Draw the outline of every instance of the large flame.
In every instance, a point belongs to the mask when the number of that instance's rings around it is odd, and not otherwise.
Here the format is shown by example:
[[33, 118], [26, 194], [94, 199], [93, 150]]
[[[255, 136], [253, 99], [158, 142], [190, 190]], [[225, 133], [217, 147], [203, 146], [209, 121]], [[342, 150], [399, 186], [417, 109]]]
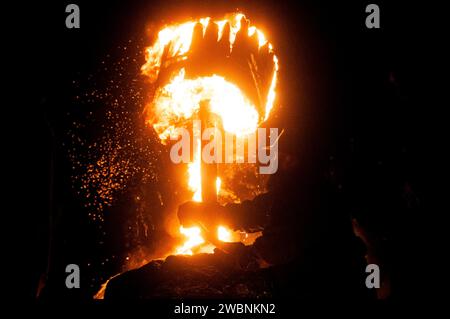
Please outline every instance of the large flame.
[[[260, 123], [257, 108], [235, 84], [231, 83], [221, 76], [217, 75], [188, 79], [185, 75], [185, 69], [182, 68], [173, 74], [170, 81], [156, 90], [151, 106], [151, 115], [147, 119], [148, 124], [152, 125], [162, 141], [166, 141], [179, 125], [180, 127], [196, 113], [202, 100], [208, 100], [212, 112], [220, 116], [224, 129], [228, 132], [241, 136], [254, 132]], [[184, 60], [190, 48], [194, 28], [197, 23], [202, 23], [204, 31], [212, 19], [203, 18], [198, 20], [175, 25], [168, 26], [160, 31], [154, 44], [146, 49], [146, 62], [142, 67], [142, 71], [153, 82], [157, 80], [161, 67], [162, 59], [166, 46], [168, 50], [166, 60]], [[224, 27], [228, 21], [230, 27], [229, 43], [232, 49], [237, 33], [241, 27], [241, 19], [245, 16], [241, 13], [229, 15], [226, 19], [214, 21], [219, 27], [219, 41]], [[263, 120], [267, 119], [274, 104], [278, 67], [278, 58], [273, 54], [273, 73], [270, 86], [265, 101]], [[274, 48], [267, 40], [263, 32], [255, 27], [250, 25], [248, 29], [248, 35], [253, 36], [256, 32], [259, 48], [267, 44], [271, 53]]]
[[154, 112], [159, 115], [160, 121], [153, 125], [162, 140], [167, 139], [174, 131], [178, 121], [192, 118], [193, 114], [199, 110], [200, 101], [208, 100], [211, 112], [220, 116], [225, 131], [241, 136], [254, 132], [258, 126], [258, 120], [259, 116], [255, 107], [246, 97], [237, 86], [225, 80], [223, 77], [215, 75], [208, 77], [201, 77], [194, 79], [186, 79], [184, 67], [183, 67], [170, 83], [157, 90], [154, 100]]
[[[178, 127], [186, 127], [199, 110], [201, 101], [208, 100], [210, 111], [219, 116], [224, 130], [241, 138], [256, 131], [261, 121], [267, 120], [275, 100], [275, 90], [277, 81], [278, 59], [273, 54], [273, 74], [267, 94], [262, 116], [258, 113], [258, 109], [237, 85], [228, 81], [224, 77], [216, 75], [193, 78], [186, 78], [186, 70], [182, 67], [172, 73], [167, 83], [159, 83], [149, 107], [152, 111], [147, 113], [147, 123], [151, 124], [164, 144], [172, 134], [175, 134]], [[195, 24], [202, 23], [204, 33], [212, 18], [203, 18], [198, 20], [168, 26], [159, 31], [155, 43], [146, 49], [146, 62], [142, 67], [142, 72], [153, 82], [157, 81], [162, 68], [168, 67], [162, 64], [164, 55], [166, 61], [184, 61], [191, 45]], [[188, 167], [188, 187], [193, 193], [192, 200], [202, 202], [201, 177], [201, 144], [198, 140], [197, 147], [194, 151], [193, 160]], [[186, 237], [184, 244], [176, 249], [176, 254], [192, 254], [195, 248], [202, 247], [203, 251], [210, 251], [213, 246], [206, 244], [199, 227], [185, 228], [181, 226], [179, 230], [182, 235]], [[223, 20], [214, 20], [219, 30], [218, 38], [221, 39], [226, 22], [230, 24], [229, 42], [231, 51], [235, 42], [237, 32], [241, 29], [241, 19], [245, 16], [241, 13], [227, 15]], [[234, 233], [224, 226], [219, 226], [217, 230], [217, 236], [219, 240], [227, 242], [240, 240], [242, 234]], [[263, 32], [254, 26], [249, 25], [248, 36], [257, 36], [259, 48], [267, 45], [272, 54], [273, 47], [267, 40]], [[219, 195], [221, 183], [219, 178], [216, 183], [216, 190]], [[248, 234], [244, 234], [244, 240], [248, 238]]]

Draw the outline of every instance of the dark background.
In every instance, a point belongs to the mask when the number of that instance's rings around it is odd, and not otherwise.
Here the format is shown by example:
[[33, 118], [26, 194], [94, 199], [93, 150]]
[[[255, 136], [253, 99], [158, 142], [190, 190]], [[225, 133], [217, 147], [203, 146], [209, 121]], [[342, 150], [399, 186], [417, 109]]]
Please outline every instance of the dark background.
[[[25, 268], [19, 290], [27, 299], [34, 299], [40, 276], [47, 270], [49, 245], [57, 252], [50, 260], [51, 266], [49, 300], [57, 298], [89, 300], [99, 286], [82, 282], [82, 289], [69, 291], [63, 287], [64, 271], [57, 268], [72, 262], [81, 264], [90, 258], [109, 253], [113, 247], [100, 252], [92, 245], [97, 236], [89, 225], [87, 216], [79, 212], [72, 194], [66, 155], [60, 144], [64, 139], [69, 125], [66, 113], [73, 107], [73, 79], [91, 75], [105, 56], [130, 39], [144, 38], [149, 21], [188, 16], [218, 15], [240, 8], [253, 21], [269, 30], [268, 37], [275, 46], [280, 62], [280, 107], [270, 126], [286, 128], [286, 150], [302, 158], [303, 170], [317, 172], [318, 179], [324, 177], [352, 202], [349, 213], [378, 238], [384, 238], [382, 253], [388, 265], [392, 283], [392, 299], [412, 294], [409, 264], [419, 248], [415, 244], [416, 231], [413, 225], [423, 213], [423, 204], [427, 199], [424, 188], [425, 128], [422, 110], [425, 104], [419, 93], [425, 79], [419, 77], [420, 45], [427, 37], [418, 24], [411, 23], [418, 12], [400, 2], [376, 1], [381, 10], [381, 29], [366, 29], [365, 24], [367, 1], [300, 1], [291, 3], [282, 1], [165, 1], [158, 3], [145, 1], [76, 1], [81, 10], [81, 29], [65, 29], [65, 6], [71, 2], [59, 1], [27, 7], [30, 24], [22, 34], [26, 44], [20, 54], [23, 58], [21, 76], [26, 80], [23, 87], [27, 105], [18, 109], [24, 120], [17, 146], [20, 166], [15, 185], [20, 225], [15, 237], [20, 244], [19, 255]], [[95, 269], [106, 277], [116, 269], [112, 266], [107, 269]], [[49, 221], [57, 222], [56, 233], [50, 231]]]

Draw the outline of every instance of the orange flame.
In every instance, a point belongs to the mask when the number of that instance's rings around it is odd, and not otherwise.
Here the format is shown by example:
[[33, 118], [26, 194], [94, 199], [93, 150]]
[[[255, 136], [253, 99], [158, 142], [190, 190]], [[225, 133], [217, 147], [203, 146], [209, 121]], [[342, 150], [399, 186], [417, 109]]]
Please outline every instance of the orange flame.
[[183, 245], [176, 250], [176, 254], [187, 254], [192, 255], [193, 253], [191, 249], [204, 243], [205, 241], [201, 235], [201, 231], [199, 227], [195, 227], [185, 228], [182, 226], [180, 226], [180, 233], [184, 235], [187, 239]]
[[231, 242], [232, 240], [232, 233], [227, 228], [223, 226], [219, 226], [218, 229], [218, 239], [224, 242]]
[[[220, 116], [225, 131], [241, 136], [254, 132], [260, 123], [256, 107], [236, 85], [217, 75], [189, 79], [185, 77], [185, 69], [182, 68], [173, 74], [169, 82], [156, 90], [155, 95], [151, 104], [152, 116], [147, 119], [148, 124], [152, 125], [163, 142], [167, 140], [183, 122], [191, 118], [199, 108], [199, 101], [204, 100], [209, 100], [211, 111]], [[192, 21], [181, 24], [167, 26], [159, 32], [155, 43], [146, 49], [146, 62], [142, 67], [142, 72], [153, 82], [157, 80], [161, 67], [162, 58], [167, 45], [168, 49], [168, 55], [171, 60], [185, 60], [192, 41], [193, 30], [197, 22], [202, 23], [204, 30], [212, 19], [204, 18], [196, 21]], [[241, 27], [241, 18], [246, 17], [241, 13], [230, 15], [222, 20], [213, 21], [219, 26], [219, 39], [221, 38], [224, 26], [228, 22], [230, 26], [229, 42], [232, 49], [237, 33]], [[273, 55], [273, 74], [269, 90], [266, 97], [265, 112], [263, 119], [267, 119], [274, 104], [278, 69], [278, 58]], [[254, 26], [249, 26], [248, 35], [253, 36], [256, 32], [259, 48], [267, 44], [271, 53], [273, 53], [273, 47], [267, 40], [263, 32]]]

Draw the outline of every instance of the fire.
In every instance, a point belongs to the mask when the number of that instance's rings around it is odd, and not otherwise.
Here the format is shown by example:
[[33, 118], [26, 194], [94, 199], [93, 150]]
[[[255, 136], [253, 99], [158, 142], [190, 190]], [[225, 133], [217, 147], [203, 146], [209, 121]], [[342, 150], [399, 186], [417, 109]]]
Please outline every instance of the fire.
[[216, 193], [218, 196], [220, 191], [221, 185], [221, 181], [220, 177], [217, 177], [216, 182]]
[[201, 149], [200, 145], [202, 144], [198, 140], [197, 148], [194, 152], [193, 162], [188, 165], [188, 171], [189, 177], [188, 186], [190, 190], [194, 192], [192, 199], [193, 201], [200, 202], [202, 201], [201, 186]]
[[[183, 245], [177, 248], [175, 254], [183, 254], [192, 255], [193, 253], [192, 249], [197, 247], [205, 243], [205, 241], [202, 236], [200, 227], [195, 227], [197, 226], [187, 228], [180, 226], [179, 230], [182, 235], [186, 237], [186, 240]], [[227, 242], [231, 242], [233, 237], [232, 233], [229, 229], [224, 226], [219, 226], [217, 229], [217, 237], [220, 241]], [[199, 180], [197, 186], [199, 187], [195, 192], [192, 199], [195, 201], [201, 201], [201, 186], [201, 182], [200, 173], [196, 174], [192, 171], [190, 182], [194, 183], [195, 180]], [[194, 161], [188, 168], [194, 170], [197, 165], [198, 168], [198, 172], [200, 172], [200, 161]], [[212, 245], [206, 245], [205, 247], [200, 247], [203, 249], [200, 251], [211, 253], [214, 248]], [[220, 190], [221, 183], [221, 179], [218, 177], [216, 180], [216, 193], [218, 194]]]
[[[216, 74], [191, 78], [186, 75], [186, 70], [183, 66], [183, 62], [188, 60], [188, 56], [191, 46], [195, 26], [200, 22], [204, 34], [209, 23], [215, 23], [218, 28], [218, 41], [223, 40], [225, 25], [229, 25], [228, 41], [230, 45], [229, 52], [232, 52], [238, 32], [241, 28], [241, 19], [246, 17], [241, 13], [227, 15], [223, 20], [214, 20], [208, 17], [183, 23], [166, 26], [158, 34], [154, 43], [146, 49], [146, 62], [142, 67], [142, 71], [153, 83], [158, 83], [151, 102], [147, 107], [146, 114], [146, 123], [153, 126], [163, 144], [171, 135], [176, 134], [176, 128], [185, 127], [198, 115], [201, 101], [208, 101], [210, 112], [218, 116], [225, 131], [234, 134], [238, 139], [256, 131], [259, 125], [268, 118], [275, 102], [278, 67], [278, 59], [273, 53], [273, 48], [261, 30], [252, 25], [248, 24], [248, 36], [257, 39], [258, 51], [264, 48], [270, 51], [273, 63], [267, 92], [260, 92], [260, 108], [241, 90], [237, 84], [231, 82], [224, 77]], [[188, 187], [193, 192], [192, 201], [202, 202], [201, 148], [198, 134], [192, 162], [188, 166]], [[206, 244], [199, 227], [185, 228], [181, 226], [179, 230], [181, 234], [187, 238], [183, 245], [176, 249], [176, 254], [191, 254], [201, 248], [212, 248]], [[238, 241], [241, 239], [224, 226], [219, 226], [217, 230], [217, 238], [223, 242]], [[218, 195], [221, 187], [221, 178], [216, 179], [216, 192]], [[170, 72], [163, 82], [159, 82], [162, 72]]]
[[[147, 118], [147, 123], [153, 126], [163, 143], [174, 133], [176, 128], [185, 125], [188, 120], [192, 118], [199, 109], [200, 100], [209, 100], [211, 112], [220, 116], [225, 131], [241, 136], [254, 132], [262, 120], [267, 119], [274, 104], [278, 69], [278, 58], [273, 54], [273, 73], [269, 89], [266, 95], [264, 113], [260, 119], [258, 109], [238, 87], [221, 76], [215, 75], [192, 79], [186, 78], [186, 72], [184, 67], [172, 73], [169, 82], [157, 88], [151, 104], [149, 108], [151, 111]], [[201, 23], [205, 32], [206, 27], [212, 22], [216, 23], [219, 28], [219, 42], [221, 39], [224, 27], [227, 22], [230, 26], [229, 41], [231, 51], [237, 34], [241, 27], [241, 19], [245, 16], [240, 13], [231, 15], [222, 20], [212, 21], [209, 17], [176, 25], [167, 26], [159, 32], [155, 43], [146, 49], [146, 62], [142, 67], [142, 71], [153, 83], [157, 80], [161, 70], [164, 55], [166, 49], [169, 63], [174, 63], [185, 60], [192, 41], [193, 30], [197, 22]], [[257, 35], [259, 48], [268, 45], [269, 51], [273, 53], [273, 47], [267, 40], [263, 32], [254, 26], [249, 26], [248, 31], [249, 36]]]
[[182, 226], [180, 226], [180, 233], [186, 237], [187, 239], [183, 245], [181, 247], [177, 248], [176, 254], [186, 254], [191, 255], [193, 254], [192, 249], [192, 248], [200, 245], [204, 243], [205, 241], [201, 235], [201, 230], [199, 227], [195, 227], [185, 228]]
[[[214, 248], [214, 246], [205, 243], [205, 241], [201, 234], [201, 228], [196, 226], [187, 228], [180, 226], [179, 230], [182, 235], [186, 237], [186, 241], [181, 246], [176, 249], [175, 254], [190, 255], [194, 253], [193, 251], [199, 252], [212, 253]], [[225, 242], [230, 242], [237, 241], [240, 239], [235, 236], [237, 235], [224, 226], [219, 226], [217, 229], [217, 236], [218, 240]]]
[[192, 118], [193, 114], [198, 111], [201, 100], [209, 100], [211, 112], [220, 116], [225, 131], [235, 134], [239, 136], [250, 134], [256, 130], [258, 126], [258, 113], [253, 105], [241, 92], [238, 87], [225, 80], [224, 78], [216, 75], [209, 77], [203, 77], [192, 80], [185, 78], [185, 70], [181, 69], [177, 76], [168, 84], [157, 91], [154, 100], [155, 106], [154, 111], [160, 115], [161, 121], [153, 125], [159, 136], [163, 140], [167, 139], [174, 131], [177, 125], [174, 125], [180, 118], [185, 120]]
[[231, 242], [232, 240], [232, 234], [227, 228], [223, 226], [219, 226], [218, 228], [217, 235], [219, 240], [225, 242]]

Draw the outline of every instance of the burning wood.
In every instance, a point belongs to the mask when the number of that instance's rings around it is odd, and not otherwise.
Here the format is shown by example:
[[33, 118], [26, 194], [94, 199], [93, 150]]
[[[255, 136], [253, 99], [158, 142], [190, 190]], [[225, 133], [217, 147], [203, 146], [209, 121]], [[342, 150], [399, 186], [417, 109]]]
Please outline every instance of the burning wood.
[[[275, 88], [277, 80], [278, 60], [274, 54], [272, 45], [267, 40], [263, 32], [251, 24], [242, 13], [228, 15], [222, 20], [214, 20], [209, 17], [165, 27], [160, 31], [154, 44], [146, 49], [146, 61], [141, 70], [148, 77], [155, 87], [155, 93], [146, 110], [147, 123], [155, 129], [162, 143], [166, 143], [169, 138], [177, 135], [177, 128], [186, 128], [194, 120], [201, 120], [201, 127], [213, 127], [217, 130], [233, 133], [236, 139], [242, 139], [255, 132], [260, 124], [268, 118], [275, 99]], [[202, 159], [203, 141], [201, 131], [194, 131], [194, 151], [192, 161], [188, 166], [188, 187], [193, 192], [192, 201], [208, 204], [216, 204], [221, 182], [217, 172], [217, 163], [204, 163]], [[196, 252], [212, 252], [215, 246], [210, 243], [237, 241], [248, 239], [248, 234], [232, 232], [226, 224], [210, 225], [205, 226], [202, 222], [212, 211], [206, 211], [199, 217], [197, 225], [182, 225], [179, 229], [180, 234], [186, 237], [186, 241], [175, 250], [175, 254], [192, 254]]]

